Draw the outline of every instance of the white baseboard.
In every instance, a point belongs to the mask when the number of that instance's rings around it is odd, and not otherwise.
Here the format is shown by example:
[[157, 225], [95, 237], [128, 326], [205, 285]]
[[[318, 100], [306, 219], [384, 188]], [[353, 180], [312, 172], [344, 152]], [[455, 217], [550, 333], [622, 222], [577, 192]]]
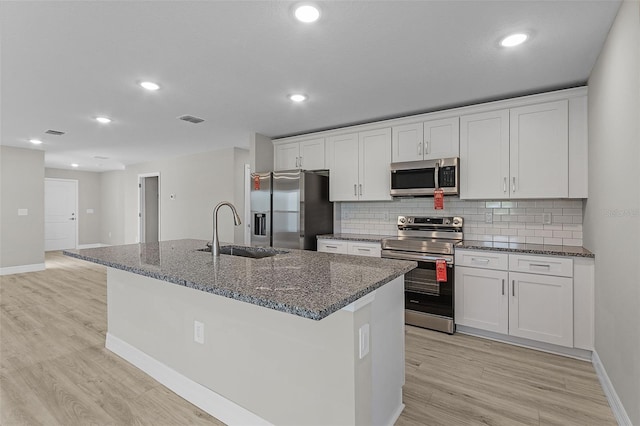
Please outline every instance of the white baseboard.
[[399, 418], [405, 407], [405, 403], [404, 405], [403, 403], [399, 405], [397, 410], [393, 414], [390, 419], [391, 420], [388, 424], [389, 426], [393, 426]]
[[9, 275], [23, 273], [42, 271], [45, 270], [45, 263], [35, 264], [23, 265], [7, 267], [0, 268], [0, 276], [5, 275]]
[[456, 332], [497, 341], [527, 348], [564, 356], [586, 361], [592, 361], [592, 351], [583, 349], [566, 347], [548, 343], [535, 341], [533, 340], [511, 336], [461, 325], [456, 325]]
[[619, 426], [633, 426], [629, 417], [616, 392], [596, 351], [594, 349], [592, 357], [592, 362], [606, 397]]
[[111, 334], [107, 333], [105, 347], [141, 370], [183, 398], [226, 424], [235, 425], [271, 425], [271, 423], [211, 390], [184, 376], [136, 348]]
[[96, 248], [102, 247], [106, 247], [110, 246], [108, 244], [98, 243], [94, 243], [90, 244], [79, 244], [77, 248], [79, 249]]

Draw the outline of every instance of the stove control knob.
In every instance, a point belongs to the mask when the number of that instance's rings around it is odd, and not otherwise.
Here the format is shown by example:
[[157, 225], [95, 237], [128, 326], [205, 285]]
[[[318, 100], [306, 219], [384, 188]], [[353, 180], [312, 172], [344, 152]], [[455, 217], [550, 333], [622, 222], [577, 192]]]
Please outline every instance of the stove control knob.
[[455, 219], [454, 217], [453, 224], [454, 225], [460, 225], [460, 219], [456, 217]]
[[406, 219], [404, 217], [400, 217], [398, 220], [399, 222], [404, 224], [406, 221]]
[[449, 219], [445, 219], [444, 222], [445, 225], [449, 225], [450, 224], [450, 220]]

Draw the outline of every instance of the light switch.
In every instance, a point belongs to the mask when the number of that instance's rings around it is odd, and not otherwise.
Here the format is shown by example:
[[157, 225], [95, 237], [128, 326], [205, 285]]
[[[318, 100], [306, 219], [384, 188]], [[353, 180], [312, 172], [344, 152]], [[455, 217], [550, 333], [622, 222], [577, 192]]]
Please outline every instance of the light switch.
[[543, 222], [543, 224], [551, 224], [552, 222], [552, 217], [550, 212], [547, 212], [542, 214]]
[[90, 208], [86, 210], [87, 215], [88, 214], [92, 214], [94, 213], [94, 209]]
[[27, 216], [28, 214], [28, 209], [18, 209], [18, 216]]

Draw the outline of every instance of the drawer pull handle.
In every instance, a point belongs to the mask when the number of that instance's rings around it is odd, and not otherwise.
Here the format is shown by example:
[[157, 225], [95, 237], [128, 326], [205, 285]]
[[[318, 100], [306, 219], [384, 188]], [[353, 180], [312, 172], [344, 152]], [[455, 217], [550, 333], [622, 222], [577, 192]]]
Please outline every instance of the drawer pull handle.
[[477, 258], [472, 258], [471, 261], [474, 262], [488, 263], [490, 261], [489, 259]]
[[371, 250], [367, 248], [358, 248], [359, 251], [364, 251], [368, 252]]
[[326, 245], [325, 247], [328, 248], [335, 249], [339, 248], [336, 246]]
[[531, 263], [530, 266], [533, 267], [538, 267], [543, 268], [550, 269], [550, 265], [548, 264], [537, 264]]

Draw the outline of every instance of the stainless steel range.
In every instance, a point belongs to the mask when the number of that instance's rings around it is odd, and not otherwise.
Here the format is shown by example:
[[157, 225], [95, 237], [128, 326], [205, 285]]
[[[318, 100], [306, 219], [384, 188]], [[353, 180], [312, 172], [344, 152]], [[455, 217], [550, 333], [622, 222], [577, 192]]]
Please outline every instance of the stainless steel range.
[[[405, 275], [405, 322], [408, 324], [441, 331], [451, 334], [455, 331], [454, 320], [454, 245], [463, 240], [463, 219], [459, 217], [441, 217], [397, 216], [398, 237], [382, 239], [382, 257], [418, 261], [418, 267]], [[446, 272], [446, 277], [440, 276], [438, 281], [436, 270], [439, 263]]]

